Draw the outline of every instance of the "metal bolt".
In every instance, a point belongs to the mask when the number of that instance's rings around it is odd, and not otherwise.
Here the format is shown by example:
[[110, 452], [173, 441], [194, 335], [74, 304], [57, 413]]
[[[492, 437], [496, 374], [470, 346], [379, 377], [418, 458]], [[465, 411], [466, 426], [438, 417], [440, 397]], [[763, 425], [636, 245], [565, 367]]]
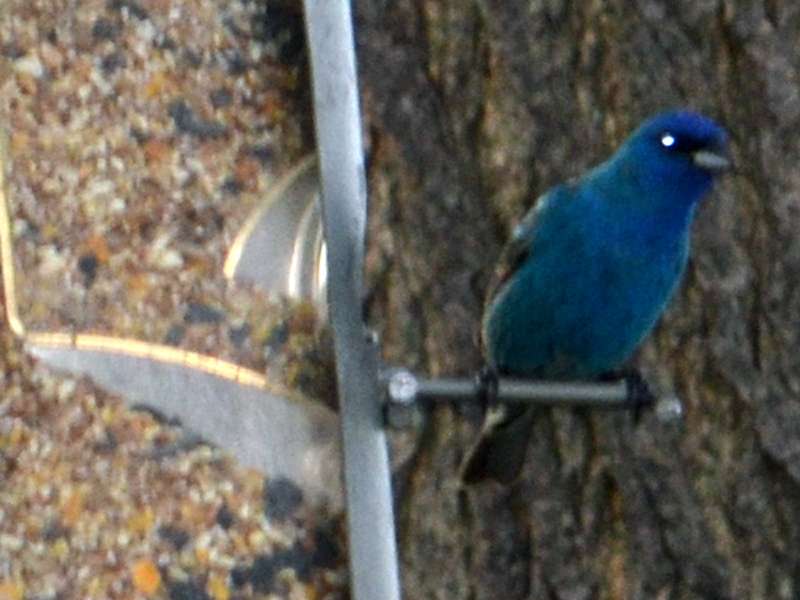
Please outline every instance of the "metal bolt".
[[419, 423], [421, 416], [416, 402], [419, 389], [419, 381], [412, 373], [404, 369], [396, 369], [389, 374], [387, 380], [387, 401], [385, 405], [385, 421], [391, 428], [404, 429], [410, 428]]
[[665, 423], [677, 423], [683, 418], [684, 414], [683, 404], [679, 398], [675, 396], [666, 396], [658, 399], [654, 409], [656, 416], [659, 420]]

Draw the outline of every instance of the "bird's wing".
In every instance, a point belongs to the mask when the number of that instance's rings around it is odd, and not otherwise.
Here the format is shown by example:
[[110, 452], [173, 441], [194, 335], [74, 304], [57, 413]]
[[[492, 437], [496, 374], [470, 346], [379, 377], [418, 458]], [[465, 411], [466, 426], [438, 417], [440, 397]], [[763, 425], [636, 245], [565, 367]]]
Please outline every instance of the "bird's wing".
[[[538, 199], [515, 229], [511, 238], [505, 246], [502, 251], [488, 285], [484, 303], [484, 317], [488, 314], [489, 308], [500, 290], [513, 276], [520, 267], [528, 258], [531, 252], [531, 244], [540, 220], [541, 204], [547, 200], [549, 193]], [[486, 350], [484, 346], [485, 340], [485, 334], [484, 329], [486, 325], [485, 320], [477, 332], [477, 341], [484, 354]]]
[[515, 229], [511, 238], [504, 248], [501, 254], [487, 289], [485, 309], [487, 308], [503, 285], [510, 280], [519, 268], [530, 256], [532, 249], [532, 243], [541, 220], [541, 216], [557, 190], [554, 190], [538, 199]]
[[515, 234], [513, 238], [507, 243], [502, 252], [489, 283], [486, 296], [486, 308], [492, 302], [498, 291], [505, 283], [511, 279], [513, 275], [529, 256], [530, 248], [525, 242], [524, 238], [519, 237]]
[[[551, 219], [555, 214], [549, 209], [574, 197], [577, 186], [575, 180], [554, 188], [539, 198], [517, 226], [511, 238], [504, 248], [501, 254], [487, 289], [484, 306], [484, 316], [489, 313], [489, 308], [506, 283], [510, 281], [519, 269], [536, 251], [536, 240], [542, 221], [548, 219], [548, 213]], [[479, 344], [483, 350], [484, 336], [485, 321], [479, 332]]]

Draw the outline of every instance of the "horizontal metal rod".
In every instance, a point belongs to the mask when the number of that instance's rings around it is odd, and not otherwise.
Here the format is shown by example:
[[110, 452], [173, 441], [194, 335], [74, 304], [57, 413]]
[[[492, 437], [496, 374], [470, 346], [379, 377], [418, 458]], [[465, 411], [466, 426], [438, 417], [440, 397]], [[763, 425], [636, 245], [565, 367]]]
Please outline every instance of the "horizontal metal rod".
[[[503, 379], [499, 379], [496, 399], [500, 401], [555, 404], [615, 406], [625, 404], [629, 401], [627, 383], [623, 381], [605, 383], [561, 382]], [[426, 379], [418, 378], [417, 396], [421, 400], [446, 401], [475, 399], [481, 386], [473, 380], [465, 379]]]
[[628, 379], [608, 382], [557, 382], [500, 378], [497, 382], [497, 390], [488, 390], [486, 384], [478, 379], [435, 379], [419, 378], [408, 370], [400, 368], [384, 372], [382, 378], [386, 386], [387, 401], [384, 407], [384, 417], [387, 424], [394, 428], [403, 429], [416, 426], [421, 422], [420, 404], [424, 402], [492, 402], [496, 401], [526, 403], [550, 406], [580, 406], [603, 409], [631, 409], [637, 417], [643, 408], [652, 408], [659, 419], [665, 422], [676, 422], [682, 418], [683, 408], [680, 399], [674, 396], [656, 397], [645, 387], [630, 386]]
[[[493, 400], [509, 402], [527, 402], [554, 405], [560, 404], [617, 407], [625, 405], [631, 402], [628, 383], [624, 380], [605, 382], [564, 382], [499, 378], [497, 382], [497, 389], [490, 394]], [[477, 400], [487, 392], [479, 378], [468, 379], [460, 378], [428, 378], [418, 377], [409, 371], [401, 368], [389, 372], [384, 376], [387, 386], [388, 401], [398, 405], [406, 405], [421, 401], [462, 401]]]

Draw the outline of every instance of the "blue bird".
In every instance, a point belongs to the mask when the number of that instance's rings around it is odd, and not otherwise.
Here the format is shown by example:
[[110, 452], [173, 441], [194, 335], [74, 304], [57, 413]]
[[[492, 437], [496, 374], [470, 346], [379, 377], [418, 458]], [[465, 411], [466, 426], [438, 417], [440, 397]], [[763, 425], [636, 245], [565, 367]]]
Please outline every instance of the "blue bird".
[[[688, 260], [690, 227], [697, 204], [710, 190], [717, 175], [729, 168], [726, 132], [713, 121], [695, 112], [679, 111], [660, 114], [642, 124], [610, 159], [579, 178], [550, 190], [535, 204], [516, 229], [502, 255], [490, 288], [482, 322], [482, 347], [488, 368], [497, 375], [552, 380], [593, 380], [620, 368], [653, 328], [675, 290]], [[519, 475], [525, 456], [536, 410], [518, 405], [497, 405], [488, 411], [481, 438], [466, 462], [461, 476], [466, 484], [490, 479], [509, 484]]]

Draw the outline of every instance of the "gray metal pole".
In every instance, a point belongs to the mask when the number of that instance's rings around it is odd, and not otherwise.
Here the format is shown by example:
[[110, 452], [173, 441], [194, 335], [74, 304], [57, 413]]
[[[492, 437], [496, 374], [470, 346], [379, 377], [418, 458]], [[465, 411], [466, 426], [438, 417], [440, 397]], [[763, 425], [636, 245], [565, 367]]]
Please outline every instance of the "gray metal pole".
[[362, 280], [364, 241], [366, 229], [366, 193], [360, 115], [351, 10], [348, 0], [304, 0], [313, 79], [315, 116], [322, 191], [328, 270], [328, 299], [335, 346], [343, 438], [352, 597], [356, 600], [399, 600], [400, 593], [387, 442], [382, 419], [382, 390], [379, 382], [377, 344], [367, 336], [362, 319]]

